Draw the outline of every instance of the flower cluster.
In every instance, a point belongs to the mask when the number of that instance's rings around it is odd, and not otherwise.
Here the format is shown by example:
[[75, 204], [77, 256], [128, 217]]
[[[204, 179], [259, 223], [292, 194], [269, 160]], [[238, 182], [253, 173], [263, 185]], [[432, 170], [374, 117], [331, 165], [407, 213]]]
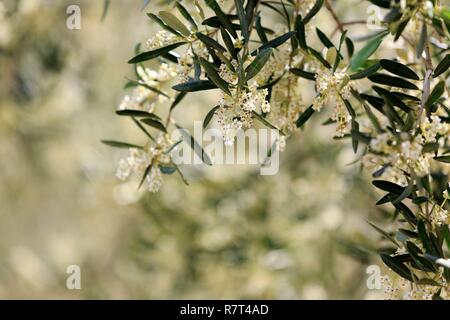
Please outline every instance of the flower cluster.
[[116, 175], [119, 179], [124, 180], [128, 179], [131, 175], [135, 175], [139, 177], [144, 177], [145, 183], [148, 191], [153, 192], [157, 192], [161, 188], [163, 180], [161, 169], [163, 167], [171, 164], [171, 158], [166, 153], [170, 146], [170, 142], [165, 135], [161, 135], [155, 143], [149, 143], [142, 149], [130, 148], [128, 157], [120, 160]]
[[239, 129], [248, 128], [253, 125], [253, 114], [259, 106], [262, 112], [267, 113], [271, 111], [270, 104], [266, 99], [268, 93], [267, 89], [259, 90], [255, 82], [245, 90], [236, 89], [232, 90], [232, 95], [223, 94], [219, 102], [219, 108], [216, 113], [219, 127], [223, 135], [225, 145], [232, 145], [236, 134]]
[[[173, 66], [164, 63], [160, 65], [158, 70], [153, 70], [148, 68], [144, 68], [139, 65], [136, 69], [137, 73], [140, 78], [136, 87], [133, 89], [131, 94], [125, 96], [119, 106], [119, 110], [141, 110], [151, 112], [153, 112], [155, 105], [163, 102], [167, 100], [167, 97], [163, 95], [158, 91], [165, 83], [170, 81], [177, 76], [177, 69]], [[157, 90], [148, 89], [153, 88]]]
[[343, 136], [348, 131], [348, 127], [351, 121], [351, 117], [346, 108], [344, 101], [344, 99], [349, 99], [351, 94], [351, 82], [349, 77], [344, 71], [336, 71], [334, 72], [329, 69], [322, 68], [317, 72], [316, 81], [316, 87], [319, 95], [313, 100], [313, 109], [316, 111], [320, 111], [326, 103], [333, 103], [334, 107], [331, 119], [337, 122], [336, 131], [337, 136]]

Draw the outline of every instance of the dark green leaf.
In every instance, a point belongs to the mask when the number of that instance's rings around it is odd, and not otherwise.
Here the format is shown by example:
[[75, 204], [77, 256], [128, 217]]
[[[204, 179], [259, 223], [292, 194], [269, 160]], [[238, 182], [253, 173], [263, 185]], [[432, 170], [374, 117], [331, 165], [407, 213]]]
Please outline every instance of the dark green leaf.
[[234, 0], [235, 5], [237, 14], [238, 15], [241, 27], [242, 36], [244, 37], [245, 42], [248, 42], [249, 38], [249, 27], [248, 25], [249, 21], [247, 21], [244, 8], [243, 5], [244, 0]]
[[182, 92], [178, 94], [177, 95], [171, 105], [170, 110], [171, 111], [180, 103], [185, 96], [186, 96], [187, 92]]
[[395, 246], [399, 247], [399, 245], [397, 241], [388, 233], [383, 230], [374, 224], [370, 222], [368, 222], [370, 226], [371, 226], [379, 233], [387, 239], [391, 241]]
[[439, 157], [435, 157], [434, 160], [445, 163], [450, 163], [450, 156], [437, 156]]
[[328, 48], [334, 47], [334, 45], [324, 33], [318, 28], [316, 28], [316, 32], [320, 40], [325, 47]]
[[156, 58], [162, 55], [166, 54], [180, 46], [186, 43], [187, 42], [180, 42], [178, 43], [173, 44], [163, 47], [142, 53], [138, 55], [131, 59], [128, 63], [131, 64], [142, 62]]
[[258, 55], [256, 57], [252, 62], [246, 69], [246, 81], [250, 80], [251, 79], [258, 74], [258, 73], [264, 66], [269, 59], [272, 53], [273, 49], [271, 48], [266, 48], [266, 49], [259, 51]]
[[375, 73], [379, 70], [380, 66], [380, 64], [378, 63], [374, 63], [374, 64], [365, 69], [351, 75], [350, 76], [351, 79], [353, 80], [362, 79], [374, 74]]
[[161, 118], [155, 114], [144, 111], [138, 110], [132, 110], [126, 109], [128, 110], [117, 110], [116, 113], [117, 115], [122, 116], [127, 116], [141, 118], [150, 118], [156, 120], [161, 120]]
[[315, 112], [312, 105], [306, 109], [299, 117], [296, 122], [296, 126], [299, 128], [303, 126], [310, 118], [314, 113]]
[[276, 48], [284, 43], [292, 37], [295, 33], [294, 31], [291, 31], [270, 41], [263, 45], [259, 48], [251, 53], [251, 55], [255, 56], [257, 53], [265, 49], [270, 48]]
[[406, 89], [417, 90], [419, 89], [416, 85], [402, 78], [379, 73], [368, 77], [372, 82], [377, 83], [384, 85], [402, 88]]
[[434, 77], [436, 77], [440, 75], [446, 71], [450, 66], [450, 54], [447, 54], [443, 59], [437, 66], [434, 71]]
[[379, 61], [380, 65], [386, 70], [396, 75], [407, 78], [415, 80], [419, 80], [420, 78], [419, 77], [413, 70], [406, 66], [398, 62], [391, 60], [385, 59], [383, 59]]
[[434, 88], [430, 94], [426, 102], [425, 106], [428, 108], [432, 106], [444, 93], [445, 89], [445, 81], [440, 81]]
[[106, 145], [113, 147], [120, 148], [130, 148], [143, 149], [143, 147], [141, 146], [136, 145], [123, 142], [108, 140], [102, 140], [101, 142]]
[[268, 39], [266, 34], [261, 24], [261, 18], [259, 14], [256, 17], [255, 25], [257, 33], [260, 39], [263, 44], [268, 42]]
[[394, 183], [388, 181], [380, 180], [374, 180], [372, 183], [374, 186], [384, 191], [386, 191], [393, 194], [398, 195], [402, 194], [405, 188]]
[[300, 15], [296, 17], [295, 26], [296, 30], [297, 38], [299, 42], [300, 48], [301, 48], [306, 51], [308, 50], [308, 47], [306, 42], [306, 38], [305, 27], [301, 17]]
[[321, 53], [316, 50], [312, 48], [309, 48], [310, 53], [322, 64], [327, 68], [331, 68], [331, 65], [325, 60], [321, 54]]
[[207, 47], [211, 47], [217, 50], [223, 52], [227, 50], [215, 40], [199, 32], [198, 32], [194, 35], [196, 35], [198, 39], [204, 43]]
[[141, 188], [152, 168], [152, 163], [150, 163], [145, 170], [142, 178], [138, 187], [138, 191]]
[[266, 126], [272, 129], [276, 130], [280, 132], [284, 135], [280, 130], [280, 129], [275, 126], [268, 121], [262, 116], [256, 112], [254, 110], [252, 113], [255, 118]]
[[238, 37], [236, 32], [232, 25], [230, 18], [223, 12], [216, 0], [205, 0], [206, 4], [213, 10], [221, 23], [236, 40]]
[[174, 90], [182, 92], [192, 92], [216, 89], [217, 87], [214, 83], [209, 80], [194, 80], [179, 84], [178, 84], [172, 87]]
[[306, 15], [303, 20], [303, 23], [306, 25], [320, 10], [324, 2], [324, 0], [317, 0], [313, 7], [311, 9]]
[[296, 68], [292, 68], [291, 67], [290, 72], [300, 77], [310, 80], [315, 81], [316, 79], [316, 74], [314, 73], [309, 72]]
[[368, 0], [372, 3], [380, 7], [387, 9], [389, 9], [391, 5], [391, 0]]
[[150, 126], [161, 131], [165, 133], [167, 133], [167, 131], [164, 125], [159, 121], [152, 119], [142, 119], [141, 122], [145, 123], [145, 124]]
[[428, 36], [427, 34], [427, 30], [426, 23], [423, 23], [422, 25], [420, 37], [416, 47], [416, 55], [417, 59], [420, 59], [422, 56]]
[[412, 278], [411, 272], [406, 265], [395, 258], [381, 252], [380, 256], [383, 261], [388, 268], [389, 266], [389, 268], [400, 276], [412, 282], [414, 281], [413, 276]]
[[216, 106], [210, 110], [206, 116], [203, 123], [203, 128], [206, 128], [212, 119], [216, 112], [220, 107], [221, 106]]
[[228, 86], [229, 86], [227, 82], [221, 78], [220, 77], [216, 70], [214, 65], [203, 58], [200, 58], [199, 61], [209, 78], [212, 82], [224, 92], [229, 95], [231, 96], [231, 92], [229, 90]]

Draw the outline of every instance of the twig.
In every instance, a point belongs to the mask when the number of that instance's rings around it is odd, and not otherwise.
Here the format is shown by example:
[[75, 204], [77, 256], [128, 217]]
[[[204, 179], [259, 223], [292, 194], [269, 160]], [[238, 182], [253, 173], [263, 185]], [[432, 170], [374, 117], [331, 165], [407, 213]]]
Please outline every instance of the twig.
[[417, 123], [415, 130], [417, 131], [417, 127], [420, 126], [421, 118], [422, 120], [423, 111], [425, 108], [426, 103], [429, 97], [431, 86], [431, 76], [434, 70], [431, 57], [427, 31], [426, 26], [424, 24], [425, 32], [425, 48], [424, 46], [425, 56], [424, 61], [426, 68], [426, 73], [423, 82], [423, 92], [421, 104], [420, 109], [418, 114]]
[[337, 27], [342, 33], [344, 32], [344, 28], [342, 23], [337, 15], [329, 1], [330, 0], [326, 0], [325, 3], [325, 5], [327, 9], [330, 13], [335, 21], [337, 25]]

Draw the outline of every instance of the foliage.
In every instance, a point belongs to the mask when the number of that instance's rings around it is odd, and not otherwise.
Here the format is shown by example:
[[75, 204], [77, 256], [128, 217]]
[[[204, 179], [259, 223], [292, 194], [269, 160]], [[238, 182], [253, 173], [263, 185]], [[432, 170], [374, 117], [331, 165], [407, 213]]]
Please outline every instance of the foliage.
[[[121, 161], [118, 176], [123, 179], [134, 173], [142, 175], [150, 191], [158, 191], [162, 184], [163, 166], [175, 167], [169, 151], [179, 142], [171, 141], [168, 133], [180, 126], [172, 113], [173, 108], [184, 108], [182, 98], [195, 91], [220, 90], [219, 106], [212, 106], [204, 121], [207, 126], [214, 117], [223, 135], [225, 144], [233, 144], [237, 129], [254, 127], [256, 119], [263, 118], [266, 125], [279, 129], [283, 133], [276, 146], [283, 151], [286, 139], [301, 128], [308, 130], [308, 121], [324, 109], [331, 109], [328, 124], [336, 124], [335, 139], [349, 139], [364, 168], [373, 173], [373, 186], [385, 193], [376, 205], [389, 205], [393, 213], [389, 231], [377, 230], [391, 242], [380, 251], [381, 260], [394, 272], [411, 283], [411, 297], [449, 298], [450, 271], [439, 259], [448, 259], [450, 240], [448, 206], [449, 191], [450, 116], [447, 82], [449, 74], [450, 9], [439, 0], [369, 1], [386, 11], [380, 31], [365, 37], [365, 43], [357, 51], [351, 36], [328, 0], [306, 1], [291, 0], [283, 1], [236, 0], [232, 2], [211, 0], [190, 2], [178, 1], [170, 3], [168, 9], [148, 16], [162, 28], [148, 43], [148, 51], [139, 51], [129, 62], [134, 65], [138, 79], [127, 84], [134, 92], [126, 96], [119, 109], [134, 120], [149, 138], [149, 142], [140, 149], [131, 149], [129, 158]], [[338, 32], [337, 38], [314, 26], [315, 16], [326, 10], [333, 18]], [[381, 49], [395, 44], [400, 39], [404, 40], [412, 54], [395, 57]], [[301, 99], [305, 81], [313, 81], [317, 94], [310, 104]], [[280, 26], [265, 24], [265, 14], [279, 14], [283, 20]], [[170, 100], [173, 106], [163, 115], [157, 104]], [[158, 69], [152, 70], [143, 64], [158, 63]], [[311, 44], [314, 33], [321, 46]], [[125, 147], [124, 143], [107, 141], [111, 145]], [[420, 32], [409, 32], [408, 28], [417, 28]], [[151, 132], [146, 131], [143, 125], [149, 125]]]

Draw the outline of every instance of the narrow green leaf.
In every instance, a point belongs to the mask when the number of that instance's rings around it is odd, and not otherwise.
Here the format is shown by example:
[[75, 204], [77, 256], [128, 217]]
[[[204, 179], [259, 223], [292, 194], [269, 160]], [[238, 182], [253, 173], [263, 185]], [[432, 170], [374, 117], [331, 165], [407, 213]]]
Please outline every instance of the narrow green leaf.
[[143, 177], [142, 177], [138, 187], [138, 191], [141, 188], [152, 168], [153, 164], [151, 162], [146, 168], [144, 172]]
[[284, 43], [292, 37], [295, 33], [294, 31], [291, 31], [270, 41], [263, 45], [259, 48], [251, 53], [252, 56], [254, 56], [259, 52], [270, 47], [271, 48], [276, 48]]
[[273, 50], [272, 48], [266, 48], [266, 49], [259, 51], [258, 55], [256, 57], [246, 69], [246, 81], [250, 80], [251, 79], [258, 74], [270, 58], [271, 55]]
[[310, 80], [315, 81], [316, 79], [316, 74], [311, 72], [308, 72], [298, 68], [292, 68], [291, 67], [290, 72], [300, 77]]
[[261, 24], [261, 17], [259, 13], [257, 14], [255, 21], [255, 25], [257, 33], [262, 43], [264, 44], [268, 42], [268, 39], [266, 33]]
[[153, 13], [147, 13], [147, 16], [154, 21], [162, 28], [171, 33], [177, 36], [182, 37], [182, 34], [166, 24], [166, 23]]
[[142, 119], [141, 122], [145, 123], [145, 124], [150, 126], [165, 133], [167, 133], [167, 131], [165, 127], [160, 121], [152, 119], [146, 118], [147, 119]]
[[142, 53], [138, 55], [131, 59], [128, 63], [131, 64], [142, 62], [153, 59], [168, 53], [182, 45], [186, 44], [186, 42], [180, 42], [173, 44], [153, 50]]
[[171, 13], [167, 11], [160, 11], [159, 14], [160, 18], [169, 26], [182, 34], [187, 37], [191, 34], [191, 32], [176, 16]]
[[299, 117], [296, 122], [296, 126], [299, 128], [303, 126], [310, 118], [314, 113], [315, 112], [312, 105], [306, 109]]
[[181, 92], [192, 92], [209, 90], [213, 89], [217, 89], [217, 87], [214, 83], [209, 80], [194, 80], [179, 84], [178, 84], [172, 87], [175, 90]]
[[446, 71], [450, 66], [450, 54], [447, 54], [439, 64], [438, 64], [433, 73], [434, 77], [437, 77]]
[[170, 110], [171, 111], [178, 105], [187, 94], [187, 92], [182, 92], [178, 94], [177, 94], [174, 100], [171, 105]]
[[111, 140], [102, 140], [101, 142], [106, 145], [117, 148], [125, 148], [127, 149], [131, 148], [142, 149], [144, 148], [141, 146], [136, 145], [124, 142], [115, 141]]
[[428, 109], [430, 107], [444, 94], [445, 90], [445, 81], [440, 81], [434, 88], [430, 94], [425, 104], [425, 105]]
[[389, 268], [400, 276], [412, 282], [414, 281], [414, 280], [408, 267], [394, 257], [392, 257], [386, 254], [382, 253], [379, 255], [387, 267], [389, 267]]
[[196, 22], [192, 16], [184, 6], [178, 1], [176, 1], [176, 6], [181, 15], [188, 21], [194, 30], [198, 30], [198, 26]]
[[367, 77], [372, 81], [372, 82], [377, 83], [384, 85], [413, 90], [419, 90], [419, 88], [414, 84], [402, 78], [379, 73]]
[[303, 22], [305, 25], [319, 12], [321, 8], [324, 3], [324, 0], [317, 0], [314, 5], [311, 9], [306, 15], [303, 20]]
[[417, 59], [419, 59], [421, 58], [425, 47], [425, 43], [426, 43], [428, 37], [427, 32], [426, 24], [422, 22], [422, 26], [419, 41], [417, 44], [416, 49], [416, 55]]
[[199, 61], [209, 78], [212, 82], [224, 92], [229, 95], [231, 96], [231, 92], [229, 90], [228, 86], [229, 86], [227, 82], [221, 78], [220, 77], [216, 70], [214, 65], [203, 58], [200, 58]]
[[278, 128], [265, 119], [264, 117], [257, 113], [258, 112], [253, 111], [252, 113], [255, 118], [259, 121], [266, 126], [270, 128], [278, 131], [283, 135], [285, 134]]
[[450, 156], [437, 156], [439, 157], [434, 157], [434, 160], [444, 163], [450, 163]]
[[374, 74], [379, 70], [380, 66], [381, 65], [377, 62], [365, 69], [351, 75], [350, 74], [350, 78], [353, 80], [356, 80], [365, 78]]
[[217, 50], [223, 52], [227, 50], [215, 40], [199, 32], [198, 32], [194, 35], [196, 35], [198, 39], [204, 43], [207, 47], [211, 47]]
[[316, 32], [319, 38], [319, 39], [326, 48], [330, 48], [335, 46], [334, 45], [329, 39], [320, 29], [316, 27]]
[[210, 110], [206, 116], [203, 122], [203, 128], [205, 129], [209, 124], [216, 112], [220, 107], [221, 106], [216, 106]]
[[399, 243], [390, 235], [386, 232], [374, 224], [368, 221], [369, 225], [373, 228], [379, 233], [387, 239], [391, 241], [396, 247], [399, 247]]
[[363, 65], [367, 60], [378, 48], [381, 44], [384, 38], [390, 32], [386, 30], [382, 32], [366, 43], [366, 45], [362, 48], [355, 54], [354, 54], [350, 63], [351, 70], [355, 71]]
[[219, 5], [216, 0], [205, 0], [206, 4], [213, 10], [221, 23], [236, 40], [238, 37], [236, 32], [232, 25], [230, 18], [224, 13]]
[[398, 195], [402, 194], [405, 188], [394, 183], [388, 181], [380, 180], [374, 180], [372, 183], [374, 186], [384, 191], [386, 191], [396, 195]]
[[307, 52], [308, 48], [306, 41], [306, 36], [304, 22], [303, 24], [302, 18], [299, 14], [296, 18], [295, 22], [295, 26], [297, 38], [299, 42], [300, 47]]
[[126, 110], [117, 110], [116, 113], [117, 115], [122, 116], [126, 116], [140, 118], [149, 118], [160, 121], [161, 119], [160, 117], [155, 114], [144, 111], [138, 110], [124, 109]]
[[245, 12], [243, 4], [244, 0], [234, 0], [235, 5], [238, 17], [240, 22], [242, 35], [244, 38], [245, 42], [248, 42], [249, 38], [249, 28], [248, 24], [249, 22], [247, 21]]
[[413, 70], [406, 66], [398, 62], [396, 62], [392, 60], [385, 59], [381, 59], [379, 62], [382, 67], [389, 72], [399, 76], [415, 80], [419, 80], [420, 78], [419, 77]]

